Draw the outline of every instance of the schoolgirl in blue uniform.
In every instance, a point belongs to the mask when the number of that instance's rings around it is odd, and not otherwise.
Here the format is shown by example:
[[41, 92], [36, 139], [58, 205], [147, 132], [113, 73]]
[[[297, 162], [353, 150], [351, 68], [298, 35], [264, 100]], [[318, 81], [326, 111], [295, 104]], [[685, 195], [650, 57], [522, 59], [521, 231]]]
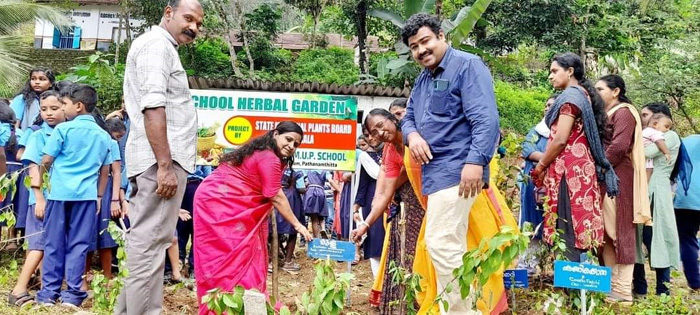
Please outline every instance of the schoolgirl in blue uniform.
[[311, 170], [306, 173], [306, 181], [307, 185], [303, 200], [304, 213], [311, 219], [314, 238], [320, 238], [322, 230], [325, 235], [324, 219], [329, 216], [329, 209], [326, 201], [325, 184], [327, 181], [334, 191], [339, 191], [339, 188], [333, 179], [331, 172], [319, 170]]
[[186, 188], [181, 207], [180, 214], [176, 229], [176, 233], [178, 237], [179, 260], [183, 262], [188, 260], [188, 274], [190, 278], [194, 278], [194, 248], [191, 248], [187, 256], [187, 245], [191, 239], [193, 245], [193, 221], [191, 218], [193, 211], [194, 196], [197, 189], [203, 180], [212, 173], [212, 166], [198, 165], [195, 169], [195, 173], [188, 175]]
[[[97, 187], [105, 188], [110, 165], [113, 161], [110, 154], [111, 136], [97, 125], [90, 113], [94, 111], [97, 101], [97, 94], [94, 88], [81, 84], [76, 84], [61, 92], [65, 115], [69, 121], [57, 126], [43, 149], [42, 165], [50, 171], [50, 187], [44, 220], [45, 242], [42, 281], [43, 288], [37, 293], [37, 301], [44, 305], [54, 305], [60, 298], [64, 306], [79, 307], [87, 296], [86, 291], [81, 290], [82, 280], [88, 250], [97, 232], [96, 218], [104, 191]], [[60, 290], [65, 276], [67, 286], [66, 290]]]
[[102, 210], [96, 217], [96, 223], [97, 228], [94, 241], [90, 246], [88, 255], [86, 260], [85, 275], [82, 289], [88, 291], [88, 280], [92, 277], [89, 273], [94, 252], [97, 251], [100, 259], [100, 266], [106, 279], [112, 279], [112, 267], [113, 249], [119, 247], [107, 230], [111, 220], [118, 218], [121, 214], [120, 190], [121, 184], [121, 155], [117, 141], [125, 134], [125, 128], [122, 122], [117, 120], [105, 121], [96, 109], [92, 114], [98, 126], [110, 134], [112, 139], [109, 151], [113, 162], [108, 173], [108, 179], [105, 187], [97, 189], [104, 190], [104, 194], [102, 198], [101, 205]]
[[[29, 78], [20, 92], [11, 101], [10, 106], [15, 114], [17, 120], [14, 126], [18, 141], [25, 143], [27, 138], [23, 134], [31, 129], [30, 128], [40, 115], [39, 114], [40, 103], [39, 96], [44, 92], [51, 89], [55, 82], [55, 76], [52, 70], [45, 68], [34, 68], [29, 73]], [[10, 237], [16, 237], [16, 230], [24, 230], [28, 208], [29, 190], [22, 184], [27, 172], [23, 172], [17, 179], [17, 192], [13, 200], [16, 223], [14, 228], [10, 230]], [[8, 155], [8, 159], [14, 163], [21, 169], [21, 156], [17, 156], [15, 151], [14, 155]], [[8, 249], [16, 248], [17, 244], [15, 242], [8, 244]]]
[[[294, 171], [290, 169], [286, 169], [283, 174], [281, 181], [281, 186], [294, 214], [302, 225], [306, 225], [305, 215], [302, 194], [306, 192], [306, 188], [304, 180], [304, 174], [299, 171]], [[284, 264], [282, 270], [294, 272], [301, 270], [301, 266], [293, 261], [293, 255], [295, 248], [297, 237], [297, 233], [291, 225], [278, 214], [276, 217], [278, 235], [288, 235], [286, 247], [284, 248], [285, 252]]]
[[[7, 100], [0, 100], [0, 164], [1, 162], [0, 174], [8, 174], [7, 176], [15, 172], [19, 171], [22, 167], [21, 163], [16, 161], [15, 157], [17, 149], [17, 142], [15, 134], [15, 115], [9, 106]], [[16, 191], [13, 195], [2, 196], [2, 203], [0, 203], [0, 208], [4, 211], [15, 211], [18, 207], [18, 200], [17, 195], [20, 194]], [[14, 227], [10, 227], [8, 235], [9, 239], [15, 239]], [[7, 249], [13, 250], [17, 248], [17, 243], [14, 241], [7, 246]], [[0, 226], [7, 226], [6, 221], [1, 221]], [[15, 187], [19, 189], [20, 184]], [[18, 216], [15, 212], [15, 218]]]
[[[8, 163], [7, 154], [8, 144], [10, 141], [12, 134], [13, 125], [15, 120], [14, 114], [10, 108], [8, 101], [0, 98], [0, 177], [8, 172]], [[5, 202], [9, 198], [3, 198], [6, 196], [2, 196], [3, 202], [2, 206], [4, 209], [6, 205]]]
[[60, 101], [60, 94], [56, 91], [46, 91], [40, 97], [40, 119], [30, 128], [33, 132], [24, 134], [25, 142], [22, 154], [22, 160], [28, 167], [28, 174], [32, 180], [28, 203], [29, 205], [26, 221], [26, 231], [28, 246], [25, 262], [23, 266], [16, 285], [9, 294], [8, 301], [10, 305], [21, 306], [34, 300], [28, 291], [28, 287], [32, 276], [39, 266], [43, 258], [44, 242], [44, 232], [43, 221], [46, 205], [46, 192], [41, 189], [40, 177], [41, 173], [38, 165], [41, 164], [42, 151], [55, 126], [65, 121], [65, 116], [63, 110], [63, 105]]

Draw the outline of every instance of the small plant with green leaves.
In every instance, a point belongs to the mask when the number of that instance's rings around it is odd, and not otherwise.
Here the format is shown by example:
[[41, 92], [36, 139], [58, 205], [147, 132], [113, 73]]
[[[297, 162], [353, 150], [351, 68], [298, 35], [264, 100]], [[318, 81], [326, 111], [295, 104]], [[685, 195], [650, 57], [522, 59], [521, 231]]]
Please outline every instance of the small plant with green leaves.
[[305, 292], [297, 303], [298, 310], [297, 314], [306, 314], [311, 315], [330, 314], [335, 315], [341, 313], [345, 306], [346, 291], [350, 289], [350, 281], [355, 277], [349, 273], [343, 273], [336, 276], [332, 267], [332, 263], [329, 259], [318, 261], [315, 266], [316, 274], [313, 287], [309, 292]]
[[[206, 305], [208, 309], [218, 315], [225, 314], [234, 315], [245, 314], [245, 305], [244, 298], [246, 290], [241, 286], [236, 286], [232, 292], [227, 292], [217, 288], [207, 291], [207, 294], [202, 297], [202, 304]], [[289, 309], [285, 306], [280, 309], [279, 312], [268, 302], [266, 304], [266, 313], [269, 315], [281, 314], [279, 315], [291, 315]], [[256, 290], [250, 290], [254, 292], [259, 292]]]
[[[323, 260], [317, 262], [315, 266], [316, 274], [313, 287], [302, 295], [301, 301], [297, 301], [297, 308], [296, 315], [312, 315], [329, 314], [336, 315], [341, 313], [344, 307], [346, 293], [350, 286], [350, 281], [355, 277], [351, 274], [345, 273], [336, 276], [330, 260]], [[245, 289], [238, 285], [233, 292], [225, 292], [218, 288], [209, 290], [206, 295], [202, 297], [202, 303], [207, 305], [208, 309], [218, 315], [225, 314], [245, 314], [245, 308], [244, 301]], [[277, 312], [269, 302], [267, 304], [267, 314], [270, 315], [278, 314], [283, 315], [291, 315], [290, 311], [287, 307], [283, 307]]]
[[443, 297], [445, 293], [451, 293], [454, 281], [456, 281], [459, 287], [461, 296], [464, 299], [469, 296], [472, 289], [476, 290], [475, 300], [480, 299], [480, 293], [491, 275], [503, 268], [507, 268], [514, 260], [527, 249], [529, 242], [529, 233], [521, 233], [517, 230], [509, 226], [502, 226], [500, 232], [495, 235], [491, 238], [486, 238], [482, 239], [478, 247], [469, 251], [462, 256], [463, 265], [453, 271], [454, 278], [437, 297], [433, 304], [441, 304], [445, 310], [449, 310], [449, 306], [447, 302]]
[[210, 311], [212, 311], [218, 315], [225, 313], [232, 314], [244, 314], [244, 305], [243, 298], [245, 290], [242, 286], [237, 286], [233, 292], [225, 292], [218, 288], [210, 290], [202, 298], [202, 304], [205, 304]]
[[[400, 287], [403, 291], [403, 301], [391, 301], [390, 304], [393, 307], [401, 307], [405, 306], [405, 310], [401, 310], [401, 314], [414, 315], [418, 313], [416, 308], [417, 294], [422, 291], [420, 283], [422, 278], [419, 274], [412, 273], [392, 260], [389, 263], [389, 273], [391, 276], [391, 282], [395, 285]], [[414, 259], [410, 259], [411, 262]]]
[[214, 126], [210, 126], [212, 127], [206, 127], [198, 128], [197, 132], [197, 136], [200, 138], [202, 138], [211, 137], [216, 135], [216, 130]]
[[116, 257], [118, 261], [118, 272], [112, 280], [108, 279], [101, 273], [95, 273], [91, 285], [94, 295], [93, 310], [98, 312], [107, 313], [112, 313], [116, 304], [119, 295], [124, 285], [124, 280], [128, 275], [128, 270], [126, 264], [125, 239], [124, 230], [117, 226], [115, 222], [110, 221], [107, 229], [99, 233], [109, 233], [118, 245], [117, 250]]
[[[676, 285], [678, 281], [673, 281], [665, 284], [673, 294], [669, 295], [664, 294], [660, 295], [649, 295], [643, 299], [638, 299], [628, 312], [635, 315], [679, 314], [700, 314], [700, 301], [696, 291], [692, 290], [685, 286]], [[678, 270], [672, 270], [671, 275], [672, 279], [676, 279], [682, 276]]]
[[517, 160], [522, 150], [523, 137], [515, 133], [511, 132], [506, 135], [501, 143], [499, 150], [504, 154], [504, 157], [498, 159], [499, 171], [495, 178], [495, 182], [497, 187], [504, 195], [506, 203], [510, 209], [515, 210], [519, 209], [519, 198], [520, 194], [519, 185], [519, 175], [522, 171]]
[[[0, 201], [6, 198], [14, 198], [17, 188], [17, 182], [21, 174], [25, 172], [29, 167], [25, 167], [16, 171], [3, 174], [0, 178]], [[13, 205], [9, 203], [9, 205], [0, 209], [0, 222], [4, 222], [9, 227], [14, 227], [16, 223], [16, 218], [13, 209]], [[31, 178], [26, 176], [23, 183], [29, 190]]]

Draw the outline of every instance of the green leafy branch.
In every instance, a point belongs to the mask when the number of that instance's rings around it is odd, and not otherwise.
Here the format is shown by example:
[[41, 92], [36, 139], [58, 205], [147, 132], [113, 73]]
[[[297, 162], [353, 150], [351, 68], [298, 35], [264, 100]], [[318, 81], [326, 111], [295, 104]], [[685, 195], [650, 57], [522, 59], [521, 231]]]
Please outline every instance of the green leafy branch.
[[117, 250], [116, 257], [118, 261], [118, 273], [112, 280], [108, 279], [101, 273], [95, 273], [91, 286], [94, 293], [94, 299], [93, 310], [100, 312], [112, 313], [116, 305], [117, 299], [124, 285], [124, 281], [128, 275], [128, 270], [126, 264], [126, 258], [125, 245], [126, 241], [123, 226], [120, 229], [114, 221], [110, 221], [108, 227], [99, 233], [109, 233], [118, 245]]
[[504, 151], [504, 158], [498, 159], [499, 171], [495, 178], [496, 185], [500, 191], [506, 194], [505, 201], [509, 208], [515, 211], [519, 206], [519, 202], [518, 204], [520, 190], [519, 189], [518, 176], [522, 171], [517, 160], [522, 150], [523, 137], [515, 133], [511, 132], [506, 135], [499, 149]]
[[[389, 262], [389, 273], [391, 276], [391, 280], [393, 284], [399, 286], [403, 291], [403, 301], [391, 301], [389, 305], [402, 307], [406, 305], [405, 314], [410, 315], [414, 315], [419, 312], [416, 308], [417, 294], [423, 290], [419, 282], [423, 279], [419, 274], [411, 273], [405, 268], [396, 264], [393, 260]], [[408, 260], [412, 262], [412, 259]]]
[[315, 264], [316, 276], [314, 280], [313, 288], [310, 292], [306, 292], [302, 295], [301, 302], [297, 301], [297, 306], [299, 310], [296, 314], [303, 314], [316, 315], [325, 314], [340, 314], [344, 308], [346, 292], [350, 287], [350, 281], [355, 277], [349, 273], [342, 273], [336, 276], [332, 266], [331, 260], [327, 260], [319, 261]]
[[244, 314], [244, 305], [243, 298], [245, 290], [242, 286], [236, 286], [233, 292], [224, 292], [218, 288], [210, 290], [202, 298], [202, 304], [206, 304], [208, 309], [219, 315], [223, 313], [234, 314]]
[[[0, 200], [7, 198], [13, 199], [17, 190], [17, 182], [20, 175], [26, 171], [30, 167], [25, 167], [16, 171], [3, 174], [0, 178]], [[13, 211], [13, 205], [9, 203], [9, 205], [0, 209], [0, 222], [5, 222], [8, 227], [13, 227], [16, 223], [16, 219]], [[24, 184], [29, 190], [31, 186], [31, 178], [27, 175], [24, 179]], [[45, 180], [45, 187], [48, 188], [48, 180]]]
[[[336, 276], [330, 260], [323, 260], [316, 263], [315, 267], [316, 273], [313, 288], [303, 294], [300, 301], [296, 300], [297, 310], [295, 314], [300, 315], [340, 314], [343, 310], [345, 305], [345, 296], [350, 287], [350, 281], [355, 277], [351, 274], [345, 273]], [[206, 295], [202, 297], [202, 303], [207, 305], [208, 309], [219, 315], [226, 313], [229, 314], [245, 314], [244, 300], [245, 290], [242, 286], [236, 286], [233, 292], [225, 292], [218, 288], [209, 290]], [[266, 306], [268, 315], [291, 315], [291, 311], [287, 307], [283, 307], [277, 312], [272, 305], [268, 302]]]
[[500, 232], [490, 238], [483, 238], [477, 248], [470, 250], [464, 254], [462, 259], [463, 265], [453, 271], [454, 279], [448, 283], [440, 294], [436, 298], [433, 305], [441, 304], [446, 311], [449, 310], [449, 303], [443, 298], [445, 293], [452, 293], [453, 281], [458, 283], [462, 300], [470, 295], [472, 289], [476, 289], [475, 301], [479, 299], [481, 290], [488, 280], [490, 276], [504, 267], [508, 267], [514, 260], [517, 257], [527, 249], [529, 242], [529, 233], [521, 233], [517, 230], [509, 226], [502, 226]]

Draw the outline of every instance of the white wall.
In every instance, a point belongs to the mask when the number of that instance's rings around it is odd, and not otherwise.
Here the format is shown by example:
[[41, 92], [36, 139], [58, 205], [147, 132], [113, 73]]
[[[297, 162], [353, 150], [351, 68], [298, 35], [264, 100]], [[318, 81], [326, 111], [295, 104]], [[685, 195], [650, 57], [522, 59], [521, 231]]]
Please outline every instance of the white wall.
[[[76, 25], [82, 27], [81, 44], [81, 49], [95, 49], [95, 44], [99, 42], [107, 44], [117, 38], [115, 30], [119, 28], [119, 20], [118, 15], [121, 9], [116, 5], [85, 5], [76, 8], [67, 13]], [[38, 45], [40, 41], [40, 48], [47, 49], [52, 49], [52, 42], [54, 31], [54, 27], [51, 23], [40, 20], [37, 20], [35, 28], [35, 43]], [[132, 27], [137, 27], [143, 24], [142, 20], [129, 19]], [[122, 35], [122, 41], [126, 39], [125, 27], [123, 24]], [[132, 36], [137, 35], [132, 32]]]
[[389, 109], [389, 105], [396, 99], [396, 97], [364, 96], [358, 96], [358, 113], [361, 109], [364, 113], [363, 119], [372, 109], [378, 108]]

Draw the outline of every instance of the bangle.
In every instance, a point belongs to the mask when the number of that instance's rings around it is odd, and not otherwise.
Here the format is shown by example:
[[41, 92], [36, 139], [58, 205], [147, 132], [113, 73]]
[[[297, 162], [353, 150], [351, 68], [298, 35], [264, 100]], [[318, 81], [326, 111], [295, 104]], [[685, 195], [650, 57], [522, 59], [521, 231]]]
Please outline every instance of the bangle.
[[30, 188], [35, 189], [41, 189], [41, 187], [36, 185], [32, 185], [31, 187], [30, 185]]
[[116, 199], [118, 200], [116, 200], [112, 199], [111, 202], [121, 202], [121, 200]]
[[367, 226], [368, 229], [370, 226], [366, 221], [363, 220], [359, 222], [358, 225], [360, 226], [364, 225]]
[[541, 161], [538, 161], [538, 165], [543, 166], [541, 167], [545, 169], [549, 166], [543, 164]]

